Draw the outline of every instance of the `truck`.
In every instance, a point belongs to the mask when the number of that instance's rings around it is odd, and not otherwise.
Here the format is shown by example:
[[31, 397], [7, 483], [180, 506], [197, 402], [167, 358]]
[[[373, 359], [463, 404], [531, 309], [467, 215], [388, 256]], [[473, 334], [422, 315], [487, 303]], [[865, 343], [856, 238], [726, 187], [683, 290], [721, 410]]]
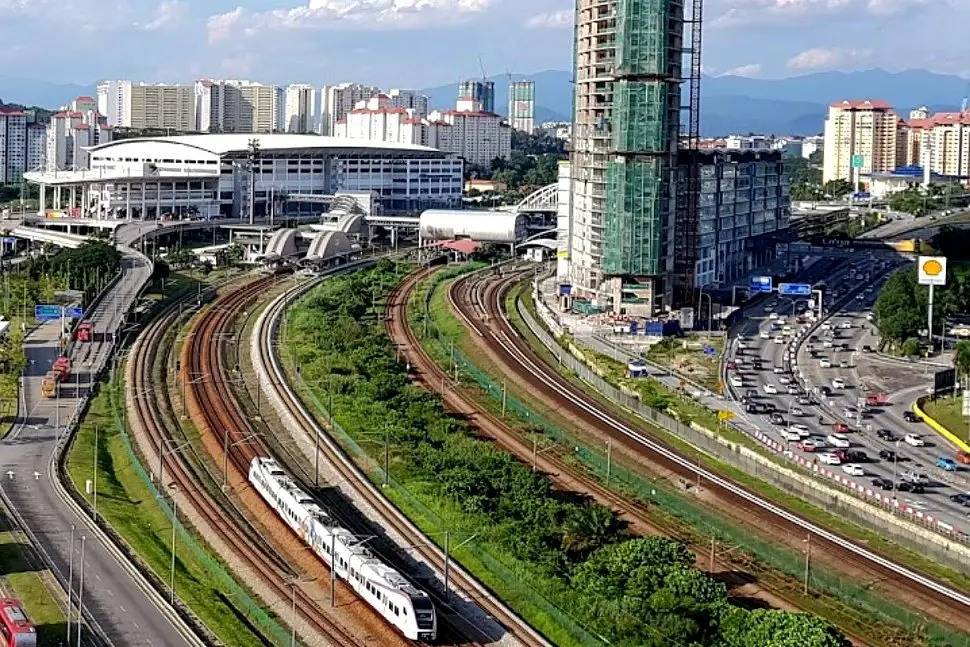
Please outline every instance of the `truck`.
[[48, 372], [42, 380], [41, 387], [42, 396], [46, 398], [54, 398], [57, 393], [58, 384], [60, 381], [60, 373], [52, 370]]
[[889, 395], [886, 393], [878, 393], [866, 395], [865, 400], [866, 406], [884, 406], [889, 404]]
[[85, 322], [80, 324], [79, 324], [75, 332], [75, 340], [79, 342], [89, 342], [93, 341], [93, 324], [90, 322]]

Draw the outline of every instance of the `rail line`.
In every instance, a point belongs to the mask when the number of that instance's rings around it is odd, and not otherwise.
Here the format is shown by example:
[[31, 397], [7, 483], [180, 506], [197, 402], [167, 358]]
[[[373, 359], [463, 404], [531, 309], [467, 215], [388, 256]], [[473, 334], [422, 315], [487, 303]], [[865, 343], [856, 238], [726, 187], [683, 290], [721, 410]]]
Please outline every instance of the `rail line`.
[[[938, 602], [958, 614], [965, 613], [970, 603], [970, 596], [914, 570], [898, 564], [887, 558], [761, 497], [732, 481], [709, 470], [602, 410], [593, 399], [550, 368], [529, 346], [516, 331], [504, 311], [503, 300], [510, 287], [522, 277], [512, 277], [490, 282], [487, 286], [475, 289], [469, 302], [456, 297], [468, 278], [456, 280], [448, 294], [452, 307], [464, 314], [463, 318], [486, 343], [508, 359], [510, 364], [555, 401], [609, 435], [630, 441], [650, 458], [660, 458], [668, 465], [692, 479], [699, 477], [723, 493], [754, 507], [800, 533], [807, 533], [831, 549], [835, 549], [885, 576], [924, 595], [929, 594]], [[481, 327], [475, 321], [475, 309], [495, 326]]]
[[[280, 360], [275, 351], [274, 341], [280, 318], [291, 298], [283, 298], [270, 306], [257, 323], [254, 333], [260, 362], [271, 378], [272, 387], [292, 418], [311, 438], [315, 436], [320, 440], [320, 450], [329, 463], [347, 483], [351, 484], [367, 503], [380, 513], [385, 523], [408, 542], [439, 574], [444, 570], [445, 554], [425, 536], [385, 498], [332, 440], [288, 384]], [[549, 647], [549, 643], [508, 609], [461, 568], [452, 562], [450, 566], [451, 584], [476, 603], [526, 647]], [[453, 644], [474, 646], [485, 643], [468, 639], [469, 635], [477, 635], [485, 642], [496, 640], [499, 636], [490, 636], [471, 622], [458, 615], [446, 599], [436, 591], [426, 589], [439, 609], [451, 609], [452, 613], [439, 615], [439, 639]], [[400, 321], [396, 308], [404, 303], [401, 298], [401, 285], [388, 296], [388, 327]]]
[[[247, 474], [249, 461], [257, 452], [249, 447], [259, 444], [247, 422], [235, 408], [225, 403], [234, 401], [225, 380], [217, 378], [223, 375], [220, 345], [212, 342], [230, 325], [236, 313], [272, 286], [277, 277], [266, 277], [253, 282], [214, 302], [213, 307], [197, 317], [188, 341], [183, 347], [181, 379], [189, 381], [187, 409], [198, 414], [200, 435], [208, 433], [218, 437], [217, 429], [226, 429], [230, 439], [248, 439], [230, 449], [229, 459], [242, 474]], [[176, 479], [181, 492], [187, 495], [212, 528], [246, 565], [253, 570], [270, 589], [283, 600], [295, 599], [297, 614], [313, 632], [340, 646], [364, 644], [356, 636], [329, 617], [309, 595], [293, 583], [293, 576], [280, 569], [276, 557], [268, 555], [247, 537], [247, 531], [240, 532], [231, 518], [201, 488], [176, 451], [162, 453], [167, 474]], [[150, 364], [167, 323], [173, 320], [160, 319], [152, 325], [155, 330], [152, 343], [139, 357], [140, 380], [150, 379]], [[164, 446], [167, 434], [160, 424], [161, 416], [148, 405], [141, 404], [139, 412], [154, 441]], [[140, 398], [137, 402], [148, 402], [150, 398]], [[206, 379], [194, 379], [190, 376], [201, 376]]]

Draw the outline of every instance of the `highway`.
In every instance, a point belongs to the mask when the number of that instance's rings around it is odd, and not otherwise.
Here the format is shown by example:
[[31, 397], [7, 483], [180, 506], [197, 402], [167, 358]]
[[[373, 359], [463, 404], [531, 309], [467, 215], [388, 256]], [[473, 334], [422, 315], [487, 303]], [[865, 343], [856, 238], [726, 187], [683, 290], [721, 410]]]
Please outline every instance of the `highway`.
[[[779, 417], [773, 423], [768, 412], [744, 414], [748, 421], [768, 433], [795, 456], [889, 497], [896, 496], [899, 504], [941, 520], [965, 532], [970, 530], [965, 507], [949, 500], [949, 495], [968, 489], [965, 470], [951, 474], [934, 466], [939, 456], [953, 457], [956, 451], [921, 423], [906, 422], [902, 414], [932, 381], [932, 373], [941, 366], [923, 366], [862, 351], [866, 345], [875, 350], [879, 345], [866, 318], [886, 274], [899, 264], [876, 270], [870, 261], [861, 261], [857, 269], [872, 272], [872, 281], [848, 279], [844, 268], [826, 281], [831, 289], [842, 290], [840, 305], [831, 312], [827, 311], [819, 329], [805, 333], [799, 342], [793, 341], [799, 330], [810, 326], [793, 322], [791, 300], [776, 296], [751, 311], [733, 344], [730, 360], [742, 362], [735, 373], [744, 379], [743, 387], [730, 389], [735, 397], [750, 393], [755, 407], [770, 403]], [[849, 428], [843, 439], [851, 446], [840, 448], [864, 452], [867, 460], [852, 459], [826, 464], [830, 454], [837, 451], [832, 438], [835, 423]], [[929, 481], [924, 492], [894, 491], [891, 483], [903, 483], [910, 470], [925, 474]], [[862, 409], [858, 398], [881, 391], [888, 392], [890, 405]], [[904, 442], [905, 435], [915, 433], [923, 437], [926, 447], [912, 447]], [[848, 462], [859, 465], [864, 473], [849, 474], [842, 464]], [[815, 451], [805, 451], [804, 439], [815, 440], [819, 445]], [[792, 337], [783, 335], [785, 325], [794, 328]], [[895, 451], [895, 461], [888, 454], [880, 458], [880, 451]], [[888, 430], [887, 440], [879, 437], [880, 430]], [[888, 480], [883, 486], [872, 482], [878, 478]], [[784, 324], [772, 318], [772, 313], [784, 318]], [[834, 306], [835, 299], [827, 299], [826, 308]], [[753, 368], [756, 359], [761, 361], [762, 369]], [[808, 306], [803, 299], [795, 310]], [[765, 386], [772, 388], [778, 393], [766, 393]], [[845, 386], [832, 383], [840, 378]], [[792, 363], [791, 351], [797, 351]], [[740, 350], [739, 341], [747, 347]]]
[[[81, 537], [86, 536], [84, 559], [85, 579], [83, 605], [95, 619], [110, 642], [116, 646], [131, 645], [181, 646], [199, 644], [193, 640], [186, 639], [156, 606], [151, 594], [144, 590], [144, 581], [132, 575], [115, 557], [113, 551], [100, 543], [87, 518], [79, 516], [59, 494], [56, 485], [56, 454], [61, 450], [59, 439], [88, 389], [91, 375], [107, 362], [113, 345], [109, 335], [102, 341], [76, 345], [72, 354], [74, 373], [62, 389], [62, 398], [42, 399], [39, 383], [57, 354], [58, 322], [40, 325], [24, 342], [30, 366], [24, 378], [18, 421], [10, 435], [2, 441], [2, 484], [0, 490], [19, 521], [30, 530], [49, 559], [65, 588], [68, 580], [71, 546], [71, 526], [77, 527], [73, 549], [75, 600], [79, 581]], [[123, 248], [123, 274], [120, 280], [90, 316], [97, 334], [116, 330], [150, 276], [150, 266], [147, 259], [128, 248]], [[124, 225], [118, 239], [130, 243], [156, 224]]]

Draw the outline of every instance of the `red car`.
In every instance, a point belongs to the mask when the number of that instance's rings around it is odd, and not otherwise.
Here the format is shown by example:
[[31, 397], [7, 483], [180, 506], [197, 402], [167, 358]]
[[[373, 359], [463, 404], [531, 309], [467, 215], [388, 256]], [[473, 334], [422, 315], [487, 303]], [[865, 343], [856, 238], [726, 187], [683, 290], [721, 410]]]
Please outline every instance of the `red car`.
[[833, 423], [833, 431], [836, 433], [849, 433], [849, 428], [846, 424], [840, 423]]
[[965, 464], [970, 464], [970, 453], [965, 452], [960, 450], [955, 456], [955, 460], [960, 463]]

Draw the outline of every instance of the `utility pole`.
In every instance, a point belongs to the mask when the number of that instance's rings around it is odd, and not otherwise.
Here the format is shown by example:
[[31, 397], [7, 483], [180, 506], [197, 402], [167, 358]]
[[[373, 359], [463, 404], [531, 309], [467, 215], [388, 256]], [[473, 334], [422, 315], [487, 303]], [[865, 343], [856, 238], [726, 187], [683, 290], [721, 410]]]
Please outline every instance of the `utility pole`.
[[67, 622], [67, 643], [70, 644], [71, 638], [71, 622], [72, 614], [71, 603], [73, 599], [73, 582], [74, 560], [74, 550], [76, 526], [72, 523], [71, 530], [71, 535], [69, 557], [69, 580], [66, 618]]
[[86, 536], [82, 534], [81, 541], [80, 566], [80, 577], [78, 597], [77, 636], [77, 646], [80, 647], [83, 622], [82, 620], [83, 608], [84, 573], [84, 561]]
[[255, 215], [255, 199], [256, 191], [255, 187], [256, 171], [256, 164], [260, 149], [260, 143], [258, 138], [253, 138], [248, 141], [249, 165], [250, 169], [249, 186], [249, 224], [253, 226]]
[[811, 556], [811, 534], [808, 534], [806, 540], [805, 539], [806, 545], [805, 570], [804, 575], [804, 595], [808, 595], [809, 589], [810, 568]]
[[98, 485], [98, 459], [99, 437], [99, 429], [98, 425], [95, 425], [95, 446], [93, 472], [93, 497], [94, 519], [97, 523], [98, 515], [97, 489]]
[[712, 536], [711, 540], [710, 563], [709, 572], [712, 573], [714, 572], [715, 557], [716, 543], [716, 538]]

